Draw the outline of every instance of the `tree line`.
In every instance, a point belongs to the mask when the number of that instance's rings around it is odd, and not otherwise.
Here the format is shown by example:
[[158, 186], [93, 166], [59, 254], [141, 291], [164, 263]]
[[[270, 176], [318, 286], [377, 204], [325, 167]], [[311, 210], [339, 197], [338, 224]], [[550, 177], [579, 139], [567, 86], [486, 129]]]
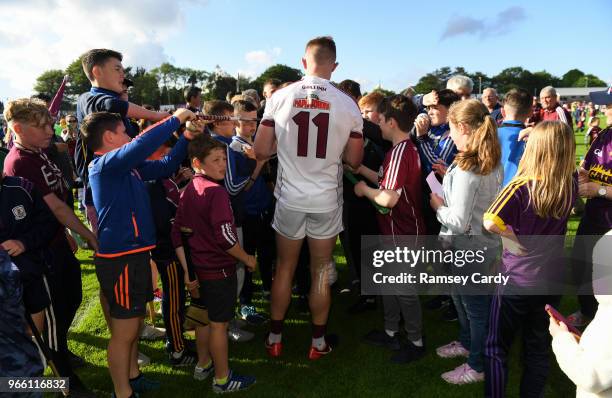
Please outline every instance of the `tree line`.
[[[225, 99], [228, 92], [235, 93], [251, 88], [262, 92], [263, 84], [267, 79], [276, 78], [282, 81], [295, 81], [301, 78], [303, 74], [300, 70], [279, 64], [271, 66], [255, 79], [251, 79], [246, 76], [239, 76], [235, 77], [227, 73], [218, 66], [211, 72], [189, 68], [181, 68], [168, 63], [163, 63], [158, 67], [148, 70], [141, 67], [125, 67], [125, 76], [134, 82], [134, 86], [130, 91], [130, 101], [141, 104], [148, 104], [158, 108], [162, 104], [177, 104], [184, 103], [183, 92], [185, 87], [193, 85], [202, 88], [204, 100], [219, 99]], [[62, 109], [70, 109], [74, 107], [77, 99], [80, 94], [89, 90], [91, 85], [82, 68], [80, 59], [76, 59], [64, 70], [59, 69], [47, 70], [37, 77], [34, 87], [35, 92], [53, 97], [60, 86], [65, 74], [69, 76], [69, 81], [65, 90]]]
[[523, 88], [537, 96], [539, 90], [546, 86], [563, 87], [599, 87], [606, 86], [606, 83], [596, 76], [592, 74], [586, 74], [582, 71], [578, 69], [572, 69], [567, 72], [561, 77], [555, 76], [545, 70], [541, 71], [533, 72], [518, 66], [503, 69], [499, 74], [491, 77], [481, 72], [470, 73], [462, 67], [457, 67], [453, 70], [449, 67], [442, 67], [420, 78], [414, 89], [420, 93], [424, 93], [445, 88], [445, 83], [451, 75], [460, 74], [470, 77], [473, 81], [475, 86], [473, 92], [478, 94], [483, 89], [489, 87], [494, 87], [499, 93], [504, 93], [514, 88]]
[[[284, 82], [298, 80], [303, 76], [301, 71], [282, 64], [273, 65], [256, 78], [252, 79], [246, 76], [233, 76], [225, 72], [218, 66], [212, 71], [208, 71], [178, 67], [169, 63], [164, 63], [150, 70], [140, 67], [126, 67], [125, 75], [135, 83], [130, 92], [130, 100], [135, 103], [148, 104], [157, 108], [162, 104], [179, 104], [184, 102], [183, 95], [184, 87], [192, 85], [202, 88], [204, 100], [225, 99], [228, 93], [235, 93], [251, 88], [261, 92], [263, 84], [267, 79], [275, 78]], [[559, 87], [567, 87], [606, 86], [605, 82], [591, 74], [587, 74], [578, 69], [572, 69], [559, 78], [545, 71], [532, 72], [521, 67], [510, 67], [491, 77], [481, 72], [470, 73], [462, 67], [451, 68], [446, 65], [421, 77], [414, 88], [420, 94], [444, 88], [449, 77], [455, 74], [462, 74], [470, 77], [474, 81], [476, 94], [486, 87], [495, 87], [501, 94], [513, 88], [521, 87], [535, 94], [542, 88], [548, 85]], [[59, 69], [47, 70], [37, 77], [34, 89], [38, 94], [45, 94], [52, 97], [60, 86], [64, 75], [69, 75], [69, 82], [66, 88], [62, 109], [70, 109], [74, 107], [78, 95], [90, 89], [90, 84], [82, 69], [80, 58], [75, 60], [64, 70]], [[388, 94], [394, 93], [380, 87], [376, 89]]]

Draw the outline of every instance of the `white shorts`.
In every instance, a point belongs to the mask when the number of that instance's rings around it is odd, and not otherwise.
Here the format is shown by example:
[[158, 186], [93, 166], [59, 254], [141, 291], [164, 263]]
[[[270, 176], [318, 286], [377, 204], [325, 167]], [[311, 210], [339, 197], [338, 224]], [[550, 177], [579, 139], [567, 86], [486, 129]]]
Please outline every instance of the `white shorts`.
[[314, 239], [328, 239], [336, 236], [343, 230], [342, 217], [342, 206], [330, 212], [322, 213], [307, 213], [288, 209], [277, 201], [272, 226], [279, 234], [286, 238], [294, 240], [302, 239], [307, 236]]

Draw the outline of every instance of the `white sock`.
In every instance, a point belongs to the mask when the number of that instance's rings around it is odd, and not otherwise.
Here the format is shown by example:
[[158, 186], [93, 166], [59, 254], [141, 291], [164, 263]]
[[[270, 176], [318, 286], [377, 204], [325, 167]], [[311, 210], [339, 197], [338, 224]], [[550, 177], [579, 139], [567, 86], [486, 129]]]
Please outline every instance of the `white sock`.
[[277, 334], [270, 332], [268, 336], [268, 342], [271, 344], [280, 343], [282, 338], [282, 334]]
[[423, 342], [422, 338], [414, 341], [412, 339], [411, 341], [415, 346], [419, 347], [423, 347]]
[[386, 334], [390, 337], [394, 337], [394, 336], [396, 332], [391, 330], [385, 329]]
[[183, 354], [184, 350], [179, 351], [181, 352], [173, 352], [172, 354], [173, 358], [178, 359], [179, 357], [180, 359]]
[[324, 335], [320, 337], [316, 338], [313, 337], [312, 340], [312, 346], [318, 349], [318, 350], [322, 350], [326, 347], [326, 343]]

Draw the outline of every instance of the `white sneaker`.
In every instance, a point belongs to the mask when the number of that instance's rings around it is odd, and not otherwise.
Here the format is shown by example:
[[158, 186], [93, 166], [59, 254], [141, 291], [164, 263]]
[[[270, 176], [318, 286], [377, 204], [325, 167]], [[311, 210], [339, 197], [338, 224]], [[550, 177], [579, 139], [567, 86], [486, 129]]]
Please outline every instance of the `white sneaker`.
[[166, 336], [165, 331], [147, 324], [143, 327], [143, 328], [140, 335], [140, 338], [146, 340], [155, 340], [164, 338]]
[[436, 351], [437, 355], [442, 358], [469, 357], [469, 351], [465, 348], [463, 346], [459, 341], [453, 341], [446, 345], [437, 348]]
[[141, 366], [145, 366], [149, 365], [151, 361], [149, 357], [139, 351], [138, 354], [138, 365]]
[[464, 363], [453, 370], [448, 372], [446, 372], [441, 375], [442, 379], [451, 384], [460, 385], [475, 383], [484, 381], [484, 372], [478, 372], [473, 369], [466, 363]]

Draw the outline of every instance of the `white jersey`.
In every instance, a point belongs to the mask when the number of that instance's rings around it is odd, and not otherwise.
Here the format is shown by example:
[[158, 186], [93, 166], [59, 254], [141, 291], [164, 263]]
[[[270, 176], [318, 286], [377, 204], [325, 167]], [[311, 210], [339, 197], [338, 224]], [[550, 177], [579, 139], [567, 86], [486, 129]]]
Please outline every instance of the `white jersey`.
[[350, 135], [361, 137], [363, 122], [360, 112], [354, 100], [325, 79], [313, 76], [306, 76], [302, 80], [277, 91], [267, 101], [261, 124], [273, 127], [275, 131], [279, 164], [275, 192], [278, 202], [293, 210], [309, 213], [321, 213], [333, 211], [342, 205], [342, 156]]

